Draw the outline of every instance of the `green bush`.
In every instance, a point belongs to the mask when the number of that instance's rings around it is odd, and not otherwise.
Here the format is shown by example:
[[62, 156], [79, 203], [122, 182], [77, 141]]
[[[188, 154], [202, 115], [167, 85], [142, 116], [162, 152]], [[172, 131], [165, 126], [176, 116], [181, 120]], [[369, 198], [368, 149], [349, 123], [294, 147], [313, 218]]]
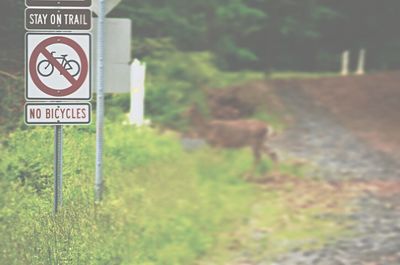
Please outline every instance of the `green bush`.
[[209, 251], [216, 242], [216, 234], [226, 230], [239, 219], [247, 213], [253, 194], [251, 186], [242, 181], [238, 174], [246, 170], [251, 164], [251, 156], [246, 152], [217, 151], [206, 148], [190, 154], [183, 152], [175, 134], [160, 136], [154, 131], [146, 128], [139, 129], [110, 123], [105, 132], [105, 163], [106, 199], [99, 205], [93, 205], [94, 137], [93, 127], [66, 127], [64, 142], [64, 205], [60, 213], [54, 217], [52, 213], [52, 178], [53, 130], [49, 128], [39, 128], [14, 132], [1, 148], [0, 175], [0, 264], [86, 264], [158, 264], [189, 264]]
[[[187, 127], [187, 120], [183, 113], [194, 103], [205, 106], [206, 102], [206, 91], [212, 89], [239, 84], [251, 80], [259, 79], [263, 78], [263, 74], [252, 72], [223, 72], [216, 67], [214, 57], [211, 53], [205, 52], [197, 52], [187, 53], [170, 50], [162, 52], [154, 53], [145, 59], [148, 66], [148, 73], [146, 85], [146, 107], [147, 115], [156, 123], [175, 129], [183, 129]], [[114, 100], [121, 102], [121, 96], [116, 96]], [[125, 96], [124, 106], [130, 100]], [[123, 111], [129, 111], [126, 107]]]
[[24, 82], [23, 78], [9, 76], [5, 73], [0, 75], [0, 135], [9, 132], [23, 124], [24, 97]]
[[[206, 108], [206, 92], [211, 90], [239, 84], [264, 78], [264, 74], [259, 72], [244, 71], [240, 72], [225, 72], [220, 70], [215, 64], [215, 59], [211, 52], [184, 52], [178, 51], [168, 39], [155, 40], [149, 39], [145, 43], [150, 45], [143, 47], [143, 44], [135, 49], [136, 54], [143, 55], [148, 55], [142, 59], [147, 65], [145, 115], [158, 125], [174, 129], [183, 130], [187, 128], [189, 124], [185, 113], [193, 103]], [[130, 94], [115, 94], [106, 96], [106, 114], [109, 119], [122, 121], [120, 113], [128, 113], [130, 109]]]
[[186, 126], [184, 117], [182, 115], [189, 107], [194, 102], [204, 103], [205, 89], [212, 84], [212, 80], [216, 76], [217, 70], [212, 61], [212, 56], [207, 53], [192, 53], [170, 52], [171, 53], [158, 55], [147, 59], [149, 75], [147, 81], [146, 104], [146, 109], [155, 122], [174, 128], [182, 128]]

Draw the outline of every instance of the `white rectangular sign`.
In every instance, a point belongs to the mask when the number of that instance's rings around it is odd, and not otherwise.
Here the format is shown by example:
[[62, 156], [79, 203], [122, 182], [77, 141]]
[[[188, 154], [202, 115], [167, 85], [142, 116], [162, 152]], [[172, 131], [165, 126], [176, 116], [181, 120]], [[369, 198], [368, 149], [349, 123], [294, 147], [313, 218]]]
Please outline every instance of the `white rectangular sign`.
[[[129, 64], [131, 61], [131, 33], [131, 27], [132, 23], [130, 19], [122, 18], [106, 18], [104, 24], [105, 22], [105, 33], [106, 31], [105, 40], [105, 53], [104, 55], [106, 64], [110, 63], [117, 64]], [[94, 17], [93, 22], [93, 27], [92, 31], [93, 37], [97, 41], [98, 33], [98, 19]], [[97, 54], [97, 48], [95, 45], [94, 50], [94, 54]]]
[[49, 101], [72, 100], [91, 100], [91, 35], [88, 33], [71, 33], [67, 34], [55, 33], [26, 33], [26, 100], [44, 100]]
[[25, 106], [25, 123], [28, 125], [74, 125], [91, 124], [91, 105], [88, 103], [27, 103]]
[[[106, 64], [105, 71], [104, 81], [105, 89], [105, 93], [128, 93], [130, 86], [130, 64], [113, 64], [109, 63], [111, 64]], [[96, 82], [97, 74], [95, 70], [93, 81]]]
[[[104, 79], [105, 83], [105, 93], [129, 93], [130, 89], [130, 73], [131, 51], [131, 19], [111, 18], [106, 18], [105, 23], [105, 28], [106, 32], [105, 39], [105, 57], [104, 61], [105, 67], [105, 75]], [[95, 41], [97, 38], [97, 18], [94, 19], [92, 34]], [[96, 61], [94, 63], [94, 76], [93, 80], [96, 81], [97, 73]], [[94, 54], [97, 54], [97, 50], [94, 46]]]

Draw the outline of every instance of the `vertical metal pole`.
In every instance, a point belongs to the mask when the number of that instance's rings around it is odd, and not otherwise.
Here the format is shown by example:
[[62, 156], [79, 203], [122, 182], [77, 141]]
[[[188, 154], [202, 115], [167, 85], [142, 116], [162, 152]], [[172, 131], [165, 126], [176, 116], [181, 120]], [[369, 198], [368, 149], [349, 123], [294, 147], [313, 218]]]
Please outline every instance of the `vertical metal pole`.
[[95, 198], [96, 202], [101, 201], [103, 196], [103, 141], [104, 119], [104, 53], [105, 15], [105, 0], [99, 0], [98, 3], [99, 7], [98, 20], [97, 52], [97, 115], [97, 123], [96, 146], [96, 167], [95, 190]]
[[55, 126], [54, 149], [54, 208], [53, 210], [54, 214], [57, 214], [62, 205], [62, 186], [63, 178], [62, 180], [63, 148], [63, 129], [61, 125], [57, 125]]

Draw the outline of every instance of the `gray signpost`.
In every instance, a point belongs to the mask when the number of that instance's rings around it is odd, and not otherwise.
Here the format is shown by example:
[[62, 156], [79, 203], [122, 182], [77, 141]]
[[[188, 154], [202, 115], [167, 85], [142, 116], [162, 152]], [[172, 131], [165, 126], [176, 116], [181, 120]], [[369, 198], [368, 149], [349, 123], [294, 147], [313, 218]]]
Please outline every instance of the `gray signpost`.
[[106, 13], [105, 4], [105, 0], [98, 0], [98, 4], [99, 10], [98, 12], [97, 37], [97, 101], [96, 130], [97, 128], [96, 141], [96, 165], [95, 188], [95, 198], [96, 202], [102, 201], [103, 195], [103, 161], [104, 121], [104, 60], [105, 48], [104, 44], [105, 26], [105, 19]]
[[62, 191], [63, 177], [62, 173], [63, 157], [63, 129], [61, 125], [56, 125], [55, 127], [54, 146], [54, 203], [53, 212], [56, 214], [62, 206]]
[[92, 10], [98, 15], [97, 24], [97, 40], [96, 38], [97, 58], [96, 62], [97, 64], [97, 103], [96, 126], [97, 133], [96, 136], [96, 165], [95, 188], [95, 198], [96, 202], [100, 202], [103, 197], [104, 184], [103, 175], [103, 153], [104, 131], [104, 105], [105, 83], [105, 51], [107, 47], [105, 44], [106, 28], [106, 14], [112, 10], [122, 0], [95, 0], [93, 3]]

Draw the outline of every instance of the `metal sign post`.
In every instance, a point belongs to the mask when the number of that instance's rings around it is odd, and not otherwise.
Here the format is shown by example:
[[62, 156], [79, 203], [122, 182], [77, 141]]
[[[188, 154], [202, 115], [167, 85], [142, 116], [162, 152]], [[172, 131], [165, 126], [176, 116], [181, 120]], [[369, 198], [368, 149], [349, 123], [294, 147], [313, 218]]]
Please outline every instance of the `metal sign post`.
[[105, 6], [105, 0], [99, 0], [98, 3], [99, 8], [97, 26], [98, 33], [96, 43], [97, 41], [97, 122], [96, 126], [97, 130], [96, 139], [96, 166], [95, 189], [95, 201], [98, 202], [102, 200], [103, 196], [103, 161], [104, 121], [104, 50], [105, 20], [106, 11]]
[[55, 127], [54, 156], [54, 206], [53, 211], [55, 215], [58, 212], [62, 205], [62, 186], [63, 178], [62, 180], [63, 148], [63, 130], [62, 125], [56, 125]]

